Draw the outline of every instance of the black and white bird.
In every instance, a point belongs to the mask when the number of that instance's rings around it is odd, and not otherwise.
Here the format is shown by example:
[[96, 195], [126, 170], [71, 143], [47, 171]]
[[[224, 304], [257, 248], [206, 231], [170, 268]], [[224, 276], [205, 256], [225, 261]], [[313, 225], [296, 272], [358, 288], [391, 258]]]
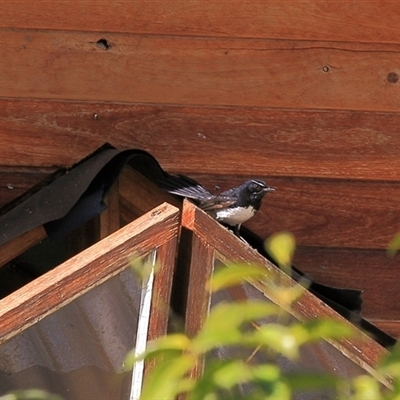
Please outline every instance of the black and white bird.
[[223, 192], [218, 195], [213, 195], [202, 186], [195, 181], [185, 176], [169, 176], [167, 180], [162, 183], [162, 186], [170, 193], [191, 199], [195, 201], [201, 209], [205, 211], [218, 221], [224, 224], [234, 227], [235, 234], [239, 235], [240, 225], [252, 217], [260, 208], [262, 200], [266, 193], [276, 190], [268, 185], [263, 181], [258, 179], [252, 179], [245, 182], [239, 186]]

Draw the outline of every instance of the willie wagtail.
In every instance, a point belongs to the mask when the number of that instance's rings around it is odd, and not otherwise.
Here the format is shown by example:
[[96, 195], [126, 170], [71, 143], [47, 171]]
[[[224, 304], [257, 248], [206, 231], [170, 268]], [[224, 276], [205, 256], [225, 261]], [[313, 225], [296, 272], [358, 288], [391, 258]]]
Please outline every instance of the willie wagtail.
[[224, 224], [234, 227], [234, 231], [239, 237], [239, 232], [241, 224], [253, 216], [260, 208], [262, 199], [267, 192], [271, 192], [276, 189], [268, 186], [264, 181], [257, 179], [252, 179], [245, 182], [239, 186], [225, 191], [218, 195], [213, 195], [202, 186], [195, 181], [187, 177], [179, 175], [177, 177], [171, 176], [160, 184], [170, 193], [191, 199], [195, 201], [201, 209], [205, 211], [218, 221]]

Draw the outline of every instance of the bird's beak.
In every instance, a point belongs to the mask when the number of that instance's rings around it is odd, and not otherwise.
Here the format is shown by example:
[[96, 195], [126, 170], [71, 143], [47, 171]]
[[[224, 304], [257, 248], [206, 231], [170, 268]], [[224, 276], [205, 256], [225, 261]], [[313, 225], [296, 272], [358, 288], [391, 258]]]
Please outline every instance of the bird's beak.
[[271, 187], [267, 187], [262, 190], [265, 192], [274, 192], [275, 190], [275, 189]]

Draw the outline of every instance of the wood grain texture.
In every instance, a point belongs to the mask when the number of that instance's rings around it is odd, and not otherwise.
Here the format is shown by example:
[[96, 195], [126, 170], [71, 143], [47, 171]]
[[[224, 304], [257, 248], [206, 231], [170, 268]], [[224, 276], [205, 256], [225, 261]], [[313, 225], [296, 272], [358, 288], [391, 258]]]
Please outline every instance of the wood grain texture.
[[211, 278], [214, 266], [214, 250], [210, 245], [202, 241], [194, 234], [191, 243], [191, 253], [189, 271], [188, 290], [186, 314], [186, 332], [190, 337], [194, 337], [203, 327], [209, 312], [211, 304], [211, 294], [207, 288], [207, 284]]
[[[8, 49], [3, 55], [0, 67], [0, 97], [18, 97], [76, 100], [87, 100], [173, 104], [191, 104], [229, 106], [371, 110], [384, 111], [398, 111], [400, 104], [398, 53], [398, 46], [377, 44], [279, 41], [224, 38], [220, 39], [139, 35], [108, 34], [106, 38], [111, 45], [107, 50], [97, 46], [98, 35], [91, 33], [56, 31], [31, 31], [2, 29], [0, 34]], [[398, 79], [388, 78], [391, 74]]]
[[0, 343], [2, 343], [61, 307], [69, 303], [77, 297], [100, 284], [128, 267], [129, 259], [134, 251], [138, 255], [143, 255], [156, 247], [168, 242], [177, 235], [179, 212], [175, 207], [165, 204], [147, 214], [75, 256], [0, 301]]
[[[260, 212], [244, 224], [262, 238], [266, 238], [274, 232], [285, 230], [292, 232], [295, 236], [299, 246], [316, 246], [336, 249], [341, 247], [345, 249], [386, 249], [390, 241], [400, 229], [400, 211], [398, 205], [400, 194], [400, 182], [333, 180], [298, 178], [284, 178], [268, 176], [255, 172], [251, 175], [217, 175], [189, 174], [211, 191], [216, 193], [237, 185], [250, 178], [257, 177], [265, 180], [277, 190], [264, 198]], [[139, 174], [134, 175], [133, 171], [126, 169], [121, 176], [120, 194], [122, 220], [128, 222], [166, 200], [179, 207], [180, 201], [157, 188], [154, 184], [143, 186], [137, 183], [143, 182], [144, 178]], [[217, 185], [221, 188], [217, 191], [213, 188]]]
[[[340, 322], [352, 329], [355, 329], [349, 322], [325, 305], [313, 295], [307, 291], [289, 307], [269, 286], [270, 282], [276, 282], [283, 287], [289, 288], [298, 284], [278, 268], [269, 262], [248, 245], [228, 231], [205, 213], [186, 200], [183, 205], [182, 218], [182, 226], [190, 230], [199, 237], [199, 239], [215, 248], [215, 258], [226, 264], [233, 262], [251, 263], [262, 266], [266, 272], [266, 278], [250, 283], [270, 300], [284, 309], [301, 321], [312, 319], [317, 317], [330, 318]], [[355, 335], [348, 339], [343, 339], [339, 341], [330, 341], [340, 352], [383, 382], [387, 380], [378, 374], [375, 368], [378, 362], [387, 353], [381, 346], [358, 330], [354, 330]]]
[[[396, 233], [400, 231], [400, 212], [397, 201], [400, 197], [400, 183], [394, 182], [330, 180], [299, 178], [280, 178], [255, 174], [246, 176], [218, 176], [193, 174], [189, 174], [211, 191], [216, 193], [237, 185], [251, 177], [264, 178], [277, 191], [266, 196], [258, 213], [245, 224], [262, 238], [266, 238], [274, 232], [285, 230], [293, 232], [300, 246], [317, 246], [330, 248], [365, 249], [386, 249], [389, 243]], [[145, 178], [133, 176], [133, 171], [128, 170], [121, 175], [121, 196], [123, 221], [128, 222], [164, 201], [172, 202], [179, 207], [179, 200], [169, 196], [154, 185], [146, 186], [146, 190], [138, 189], [136, 184]], [[221, 188], [217, 191], [213, 189], [217, 184]]]
[[[363, 298], [362, 315], [369, 320], [400, 320], [400, 311], [398, 305], [400, 301], [400, 293], [398, 289], [400, 282], [399, 274], [396, 272], [399, 264], [400, 254], [390, 258], [385, 251], [361, 250], [331, 249], [310, 247], [298, 247], [295, 253], [294, 264], [301, 270], [319, 283], [340, 287], [359, 289], [363, 291], [362, 298]], [[400, 336], [400, 329], [396, 336]]]
[[11, 240], [0, 247], [0, 267], [4, 266], [4, 265], [12, 260], [16, 257], [24, 252], [47, 237], [47, 235], [43, 227], [39, 226]]
[[1, 1], [0, 8], [0, 27], [43, 29], [86, 30], [100, 32], [117, 32], [221, 37], [232, 36], [254, 38], [262, 38], [345, 41], [396, 42], [400, 32], [398, 24], [400, 13], [395, 1], [369, 1], [335, 2], [327, 0], [287, 0], [283, 1], [275, 0], [244, 2], [240, 0], [224, 1], [207, 1], [197, 0], [188, 2], [178, 1], [143, 1], [114, 0], [111, 7], [107, 0], [87, 0], [83, 1], [65, 0], [57, 0], [57, 6], [50, 0], [31, 2], [26, 0]]
[[[9, 168], [5, 167], [0, 167], [0, 207], [1, 207], [17, 198], [46, 178], [54, 172], [54, 168], [39, 168], [31, 167], [23, 168], [13, 167]], [[3, 144], [9, 142], [0, 140]], [[0, 147], [6, 147], [9, 145], [7, 144]], [[2, 165], [1, 160], [0, 165]]]
[[109, 190], [104, 200], [107, 207], [107, 209], [102, 212], [99, 217], [99, 233], [100, 239], [104, 238], [110, 234], [116, 231], [120, 228], [120, 223], [119, 200], [119, 194], [118, 190], [119, 184], [118, 178], [113, 184]]
[[166, 334], [168, 325], [168, 320], [170, 312], [170, 301], [173, 277], [175, 265], [178, 239], [178, 234], [157, 249], [157, 260], [158, 270], [156, 271], [153, 290], [153, 299], [151, 307], [149, 325], [148, 340], [154, 340], [160, 336]]
[[130, 167], [125, 167], [122, 172], [119, 178], [119, 187], [121, 214], [122, 220], [127, 223], [165, 202], [166, 202], [178, 208], [181, 208], [181, 200], [169, 194], [161, 189], [138, 172]]
[[[210, 244], [202, 241], [194, 234], [191, 242], [189, 270], [186, 308], [185, 323], [185, 333], [190, 337], [195, 337], [201, 330], [204, 326], [209, 314], [211, 305], [211, 293], [208, 289], [207, 285], [211, 278], [214, 267], [214, 250]], [[202, 374], [204, 369], [204, 359], [200, 359], [192, 368], [189, 373], [190, 378], [195, 379], [199, 378]]]
[[398, 320], [387, 320], [375, 319], [377, 320], [372, 320], [370, 321], [384, 331], [390, 334], [391, 336], [395, 338], [400, 338], [400, 321]]
[[[122, 149], [138, 148], [150, 151], [167, 171], [188, 174], [199, 172], [215, 175], [236, 175], [239, 170], [242, 175], [295, 176], [395, 181], [400, 181], [400, 136], [398, 132], [400, 117], [399, 113], [371, 113], [352, 111], [320, 111], [173, 106], [100, 103], [96, 102], [58, 102], [0, 99], [0, 142], [7, 144], [0, 147], [0, 165], [15, 166], [69, 167], [86, 157], [106, 142]], [[6, 175], [0, 174], [2, 186], [11, 183], [17, 186], [16, 180], [12, 180]], [[21, 174], [22, 183], [28, 175]]]
[[[178, 231], [176, 235], [167, 242], [157, 248], [156, 261], [157, 269], [154, 278], [152, 300], [150, 311], [148, 332], [147, 337], [147, 341], [151, 341], [167, 334], [168, 329], [168, 325], [171, 307], [170, 305], [172, 288], [176, 257], [178, 240]], [[152, 372], [156, 365], [156, 359], [150, 359], [145, 361], [145, 379]]]

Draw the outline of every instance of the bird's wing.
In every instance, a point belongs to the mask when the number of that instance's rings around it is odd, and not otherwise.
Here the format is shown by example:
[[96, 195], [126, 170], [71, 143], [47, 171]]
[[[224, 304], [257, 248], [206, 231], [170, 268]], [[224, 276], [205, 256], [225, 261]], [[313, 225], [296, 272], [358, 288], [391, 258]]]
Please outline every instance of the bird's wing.
[[192, 179], [188, 177], [181, 175], [174, 176], [169, 174], [168, 176], [157, 182], [159, 186], [169, 192], [169, 193], [199, 201], [200, 202], [206, 201], [214, 197], [214, 196], [198, 183]]
[[221, 197], [234, 197], [237, 193], [238, 188], [234, 187], [236, 188], [232, 188], [225, 191], [220, 194]]
[[237, 202], [237, 188], [233, 188], [223, 192], [219, 195], [213, 197], [206, 201], [203, 201], [200, 207], [205, 211], [210, 211], [217, 210], [229, 207], [233, 205]]
[[235, 204], [236, 200], [234, 197], [222, 195], [218, 195], [220, 196], [214, 196], [208, 200], [204, 201], [200, 204], [200, 208], [204, 210], [205, 211], [210, 211], [217, 210], [229, 207]]

